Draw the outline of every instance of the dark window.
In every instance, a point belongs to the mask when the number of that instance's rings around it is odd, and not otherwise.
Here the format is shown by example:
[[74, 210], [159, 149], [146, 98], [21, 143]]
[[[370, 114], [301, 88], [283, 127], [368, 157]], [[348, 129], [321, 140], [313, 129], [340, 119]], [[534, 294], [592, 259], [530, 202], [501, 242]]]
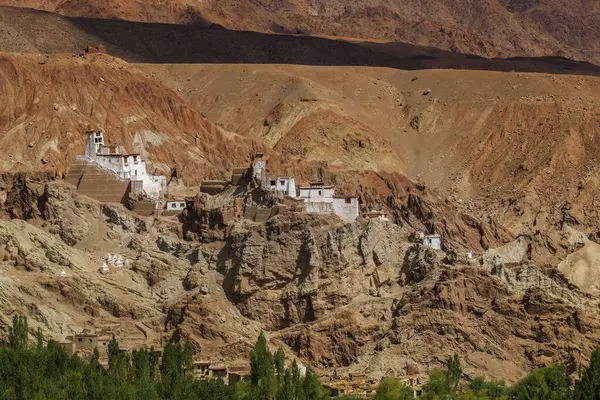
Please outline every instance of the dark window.
[[181, 206], [179, 207], [185, 207], [185, 204], [183, 203], [178, 204]]
[[271, 186], [276, 186], [276, 181], [274, 180], [271, 181]]
[[78, 342], [82, 342], [84, 340], [82, 338], [78, 338]]
[[92, 339], [89, 339], [89, 342], [92, 343]]
[[171, 206], [171, 208], [176, 208], [176, 204], [173, 203]]
[[98, 136], [101, 136], [101, 134], [102, 133], [98, 132], [97, 131], [96, 136], [100, 137]]
[[320, 189], [318, 192], [318, 196], [321, 196], [322, 195], [322, 191]]
[[285, 181], [281, 180], [283, 181], [280, 181], [280, 185], [283, 185], [281, 186], [285, 185]]
[[345, 204], [351, 204], [351, 198], [345, 198]]

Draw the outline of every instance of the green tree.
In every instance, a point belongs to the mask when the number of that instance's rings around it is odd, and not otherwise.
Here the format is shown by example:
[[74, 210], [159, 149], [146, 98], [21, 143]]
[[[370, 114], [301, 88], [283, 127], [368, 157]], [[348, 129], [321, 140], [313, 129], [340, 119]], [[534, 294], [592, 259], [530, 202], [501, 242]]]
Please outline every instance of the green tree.
[[133, 376], [136, 382], [145, 382], [147, 383], [150, 378], [150, 359], [148, 350], [144, 349], [134, 350], [132, 353], [132, 366]]
[[590, 365], [585, 370], [581, 379], [577, 384], [575, 390], [573, 398], [576, 400], [600, 400], [600, 348], [593, 351]]
[[194, 348], [191, 342], [188, 337], [185, 343], [183, 351], [183, 359], [184, 369], [187, 371], [191, 371], [191, 370], [193, 366], [193, 360], [195, 352]]
[[295, 359], [292, 363], [291, 370], [292, 384], [294, 388], [294, 393], [297, 399], [304, 399], [305, 397], [303, 381], [299, 367]]
[[504, 382], [488, 382], [482, 377], [475, 377], [468, 385], [468, 390], [459, 398], [462, 400], [476, 399], [489, 400], [507, 400], [507, 389]]
[[564, 366], [552, 366], [550, 367], [536, 369], [511, 387], [509, 393], [510, 397], [515, 400], [568, 400], [572, 398], [572, 393], [565, 372]]
[[88, 400], [87, 386], [84, 381], [82, 372], [74, 370], [70, 370], [65, 374], [64, 379], [64, 385], [67, 396], [69, 400]]
[[458, 355], [455, 354], [453, 357], [449, 357], [446, 363], [446, 371], [448, 391], [452, 399], [456, 398], [460, 385], [460, 381], [462, 374], [462, 369], [460, 361]]
[[277, 373], [278, 380], [280, 383], [283, 379], [284, 374], [285, 370], [285, 355], [282, 347], [280, 346], [275, 354], [274, 359], [274, 364], [276, 373]]
[[251, 352], [250, 359], [250, 378], [252, 385], [257, 389], [257, 394], [261, 400], [270, 400], [275, 397], [277, 390], [276, 379], [274, 373], [273, 355], [268, 350], [266, 338], [263, 332], [261, 332], [254, 347]]
[[28, 340], [28, 326], [27, 317], [23, 316], [14, 315], [13, 318], [12, 325], [9, 329], [8, 342], [11, 347], [15, 349], [23, 349], [27, 346]]
[[40, 327], [38, 327], [36, 333], [36, 341], [37, 349], [39, 350], [43, 348], [43, 333]]
[[423, 394], [421, 397], [422, 399], [427, 400], [450, 399], [450, 394], [448, 390], [447, 375], [445, 371], [439, 369], [435, 369], [429, 374], [429, 379], [427, 383], [423, 388]]
[[292, 379], [292, 375], [289, 368], [285, 370], [281, 379], [281, 382], [277, 397], [277, 400], [296, 400], [295, 388]]
[[400, 380], [393, 378], [384, 378], [380, 383], [378, 387], [376, 395], [373, 400], [406, 400], [414, 398], [414, 394], [413, 390], [405, 385]]
[[457, 355], [448, 358], [446, 362], [446, 366], [445, 370], [441, 370], [437, 369], [431, 372], [428, 383], [425, 386], [423, 390], [424, 394], [422, 397], [427, 400], [447, 399], [452, 400], [457, 398], [460, 387], [460, 379], [462, 375], [462, 369], [460, 361]]
[[327, 392], [320, 382], [317, 376], [309, 370], [307, 369], [304, 377], [302, 390], [303, 394], [303, 398], [307, 400], [317, 400], [328, 399], [329, 397]]
[[160, 395], [165, 398], [176, 398], [180, 393], [183, 374], [182, 350], [180, 346], [169, 342], [165, 345], [162, 356], [161, 379], [160, 383], [161, 383]]
[[119, 352], [119, 346], [118, 342], [115, 337], [115, 335], [114, 334], [108, 344], [108, 365], [109, 371], [114, 371], [116, 368], [118, 360]]

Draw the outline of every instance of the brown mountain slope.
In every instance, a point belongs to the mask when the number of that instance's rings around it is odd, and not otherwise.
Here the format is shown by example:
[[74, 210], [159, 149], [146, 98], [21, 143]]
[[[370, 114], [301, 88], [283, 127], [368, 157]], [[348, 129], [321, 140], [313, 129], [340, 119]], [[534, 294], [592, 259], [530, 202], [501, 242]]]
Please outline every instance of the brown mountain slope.
[[451, 0], [415, 0], [410, 2], [395, 0], [373, 0], [349, 3], [337, 0], [303, 0], [274, 2], [265, 0], [251, 1], [214, 0], [198, 3], [187, 0], [160, 1], [156, 0], [132, 1], [113, 0], [109, 2], [93, 0], [78, 1], [66, 0], [47, 3], [33, 0], [1, 0], [0, 4], [36, 8], [60, 13], [67, 16], [111, 18], [148, 22], [189, 23], [218, 23], [230, 29], [293, 33], [306, 31], [312, 34], [398, 41], [494, 57], [554, 55], [558, 54], [599, 63], [598, 52], [600, 45], [600, 13], [597, 2], [545, 0], [541, 1]]
[[[236, 131], [281, 151], [350, 168], [380, 163], [380, 169], [400, 171], [450, 196], [448, 200], [486, 216], [491, 213], [498, 216], [516, 234], [529, 234], [541, 229], [559, 227], [566, 217], [587, 232], [596, 232], [598, 205], [594, 199], [598, 194], [599, 169], [600, 101], [597, 96], [600, 79], [593, 77], [472, 71], [401, 71], [383, 68], [237, 65], [220, 66], [202, 65], [143, 65], [142, 68], [189, 99], [209, 118], [229, 130]], [[360, 123], [370, 140], [352, 147], [356, 121]], [[388, 150], [381, 151], [380, 140], [396, 153], [395, 169], [382, 165]], [[332, 140], [342, 132], [343, 136], [334, 147]], [[349, 158], [342, 161], [340, 153]], [[328, 126], [320, 132], [319, 126]]]
[[544, 72], [566, 74], [600, 74], [600, 67], [584, 62], [578, 62], [556, 57], [505, 59], [487, 59], [469, 54], [454, 53], [433, 48], [400, 43], [366, 42], [343, 39], [237, 31], [192, 25], [181, 25], [133, 22], [114, 20], [64, 17], [51, 13], [14, 7], [0, 6], [0, 51], [36, 53], [80, 53], [82, 48], [92, 45], [102, 44], [106, 46], [109, 53], [130, 62], [165, 63], [276, 64], [326, 65], [335, 66], [382, 66], [409, 70], [422, 69], [463, 69]]
[[[63, 182], [42, 183], [37, 176], [0, 175], [0, 313], [0, 331], [5, 333], [15, 312], [29, 315], [31, 334], [41, 327], [46, 338], [61, 339], [84, 328], [111, 329], [123, 345], [134, 348], [143, 344], [158, 346], [170, 338], [192, 339], [199, 359], [211, 359], [216, 362], [247, 360], [250, 348], [261, 330], [266, 332], [274, 348], [283, 343], [288, 352], [300, 358], [304, 364], [325, 375], [364, 374], [372, 379], [418, 373], [422, 380], [450, 354], [459, 353], [467, 378], [479, 375], [513, 382], [535, 367], [555, 363], [566, 363], [569, 374], [575, 374], [599, 343], [597, 302], [563, 281], [561, 274], [552, 274], [527, 261], [502, 268], [484, 257], [479, 264], [464, 259], [448, 264], [441, 261], [446, 255], [409, 242], [407, 228], [379, 221], [358, 221], [348, 225], [330, 216], [295, 213], [276, 216], [264, 224], [242, 219], [232, 221], [211, 244], [182, 240], [180, 220], [168, 217], [140, 218], [120, 206], [101, 204], [76, 194], [73, 187]], [[126, 257], [128, 266], [103, 275], [98, 270], [109, 253]], [[211, 210], [197, 207], [188, 219]], [[21, 216], [9, 220], [16, 210]]]
[[36, 171], [41, 169], [65, 171], [75, 155], [82, 154], [84, 142], [83, 131], [98, 126], [104, 128], [111, 142], [122, 144], [130, 151], [137, 150], [150, 157], [154, 167], [169, 177], [172, 168], [176, 168], [179, 175], [187, 181], [197, 181], [204, 177], [225, 177], [237, 161], [245, 163], [256, 144], [216, 127], [173, 92], [124, 62], [105, 55], [90, 56], [85, 59], [69, 56], [25, 56], [0, 54], [0, 95], [3, 101], [0, 105], [0, 171]]

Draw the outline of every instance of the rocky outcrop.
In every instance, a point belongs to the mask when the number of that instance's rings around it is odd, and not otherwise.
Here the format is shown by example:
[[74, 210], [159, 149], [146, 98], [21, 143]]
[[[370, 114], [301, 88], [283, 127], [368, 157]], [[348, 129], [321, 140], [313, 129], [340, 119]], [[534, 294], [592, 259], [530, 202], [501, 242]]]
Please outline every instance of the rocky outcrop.
[[[219, 255], [219, 270], [225, 274], [224, 288], [228, 297], [245, 316], [260, 323], [312, 365], [326, 371], [348, 371], [378, 377], [401, 374], [406, 366], [418, 366], [421, 372], [428, 371], [454, 352], [460, 353], [466, 363], [467, 374], [484, 372], [491, 377], [501, 376], [509, 380], [515, 380], [533, 367], [555, 362], [584, 363], [592, 349], [600, 343], [600, 335], [582, 328], [578, 321], [585, 319], [591, 327], [598, 323], [595, 306], [561, 276], [521, 262], [526, 260], [528, 245], [524, 238], [481, 259], [492, 260], [466, 266], [463, 261], [455, 260], [452, 265], [444, 264], [445, 254], [408, 241], [408, 230], [392, 224], [375, 221], [358, 221], [352, 224], [338, 225], [321, 216], [293, 215], [273, 217], [266, 225], [240, 221], [232, 227], [226, 245]], [[576, 352], [570, 343], [580, 343]]]
[[292, 214], [284, 216], [275, 216], [265, 225], [241, 221], [232, 228], [226, 245], [221, 252], [220, 267], [226, 275], [225, 289], [229, 296], [245, 315], [260, 315], [269, 329], [280, 329], [302, 322], [310, 322], [323, 316], [329, 309], [347, 304], [351, 299], [360, 294], [381, 295], [387, 286], [397, 285], [406, 243], [402, 238], [406, 236], [406, 231], [396, 225], [372, 221], [364, 221], [360, 223], [335, 225], [328, 217], [303, 214]]
[[[48, 337], [60, 338], [88, 326], [111, 326], [128, 345], [159, 344], [162, 338], [191, 338], [201, 356], [233, 360], [245, 358], [260, 329], [267, 331], [273, 344], [283, 344], [306, 364], [324, 374], [362, 373], [374, 378], [403, 374], [407, 367], [421, 374], [439, 365], [450, 354], [457, 353], [463, 358], [466, 375], [483, 373], [489, 377], [515, 380], [532, 368], [551, 363], [566, 363], [571, 374], [589, 358], [592, 349], [600, 344], [596, 299], [576, 286], [571, 273], [536, 265], [531, 255], [536, 241], [527, 235], [470, 261], [460, 255], [431, 249], [409, 240], [410, 232], [422, 221], [433, 221], [435, 230], [452, 226], [450, 216], [443, 225], [438, 222], [444, 207], [430, 200], [413, 198], [404, 225], [362, 218], [348, 225], [330, 216], [295, 213], [276, 215], [263, 224], [233, 217], [208, 240], [186, 242], [179, 221], [168, 218], [140, 219], [120, 206], [106, 206], [77, 195], [71, 186], [57, 181], [20, 191], [31, 194], [11, 203], [31, 206], [18, 208], [33, 218], [0, 221], [0, 329], [7, 326], [14, 311], [30, 315], [32, 330], [40, 326]], [[577, 249], [585, 252], [591, 242], [565, 227], [565, 246], [573, 250], [571, 264], [579, 269]], [[107, 253], [120, 254], [127, 262], [124, 268], [103, 274], [97, 271]]]

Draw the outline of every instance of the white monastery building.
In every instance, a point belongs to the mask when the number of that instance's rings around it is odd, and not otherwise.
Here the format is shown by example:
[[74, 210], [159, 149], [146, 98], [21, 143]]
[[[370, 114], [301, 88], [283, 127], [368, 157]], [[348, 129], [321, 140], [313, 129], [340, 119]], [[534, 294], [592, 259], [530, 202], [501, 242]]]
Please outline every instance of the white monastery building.
[[252, 176], [255, 181], [259, 183], [261, 188], [265, 190], [279, 191], [290, 197], [304, 200], [306, 212], [311, 213], [318, 213], [329, 214], [334, 213], [345, 221], [352, 221], [359, 217], [359, 209], [358, 198], [353, 196], [335, 196], [335, 187], [332, 185], [326, 185], [322, 182], [311, 183], [307, 186], [299, 186], [298, 192], [296, 188], [295, 178], [292, 176], [283, 177], [269, 176], [267, 169], [267, 160], [263, 154], [257, 152], [252, 159]]
[[295, 180], [293, 176], [289, 177], [271, 177], [269, 180], [269, 186], [270, 190], [281, 191], [286, 195], [292, 197], [296, 198], [296, 187]]
[[104, 132], [100, 130], [86, 132], [86, 139], [85, 158], [97, 164], [101, 167], [115, 173], [121, 180], [138, 181], [142, 181], [143, 192], [146, 196], [152, 199], [157, 200], [161, 195], [166, 186], [166, 178], [163, 176], [156, 176], [148, 174], [146, 168], [146, 163], [141, 157], [139, 153], [123, 153], [118, 145], [105, 145], [104, 136]]
[[359, 213], [358, 198], [350, 196], [339, 196], [333, 195], [333, 207], [334, 213], [345, 221], [352, 221], [359, 217]]
[[442, 235], [436, 234], [433, 234], [429, 235], [424, 235], [422, 238], [422, 243], [423, 245], [431, 248], [437, 250], [441, 250], [442, 245], [441, 236]]
[[166, 204], [166, 210], [169, 211], [181, 211], [185, 209], [186, 207], [186, 201], [184, 200], [175, 200], [171, 201], [167, 201]]
[[346, 221], [353, 221], [359, 216], [358, 198], [351, 196], [335, 196], [335, 187], [332, 185], [325, 185], [321, 182], [312, 183], [308, 186], [300, 186], [299, 190], [300, 192], [299, 198], [304, 199], [307, 213], [334, 213]]

